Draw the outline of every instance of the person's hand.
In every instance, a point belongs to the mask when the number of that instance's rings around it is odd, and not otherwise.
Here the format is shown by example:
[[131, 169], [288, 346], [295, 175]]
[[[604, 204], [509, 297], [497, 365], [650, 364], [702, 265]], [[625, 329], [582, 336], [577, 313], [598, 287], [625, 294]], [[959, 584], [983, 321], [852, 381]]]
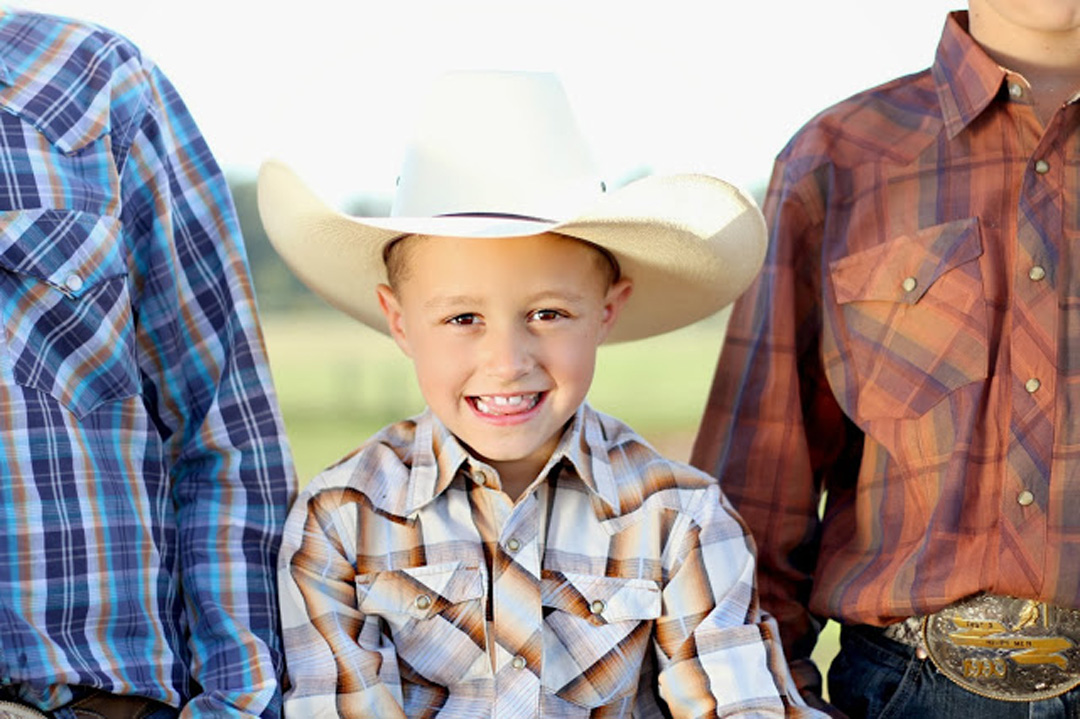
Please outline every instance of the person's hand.
[[848, 719], [847, 715], [832, 705], [827, 702], [818, 694], [812, 691], [804, 690], [800, 692], [803, 699], [810, 707], [823, 712], [834, 719]]

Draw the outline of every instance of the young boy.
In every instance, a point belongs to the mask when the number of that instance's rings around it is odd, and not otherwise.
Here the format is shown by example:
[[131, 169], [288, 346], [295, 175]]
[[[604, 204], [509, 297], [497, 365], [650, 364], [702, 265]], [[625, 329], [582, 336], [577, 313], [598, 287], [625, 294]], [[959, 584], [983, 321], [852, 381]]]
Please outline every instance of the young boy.
[[755, 206], [725, 182], [702, 176], [650, 178], [602, 195], [560, 85], [552, 75], [529, 73], [453, 73], [439, 82], [406, 160], [391, 218], [348, 218], [325, 207], [282, 165], [270, 162], [259, 175], [260, 208], [269, 237], [293, 270], [333, 305], [391, 336], [413, 361], [428, 412], [386, 428], [353, 454], [311, 481], [289, 517], [281, 560], [282, 612], [291, 685], [286, 712], [295, 717], [595, 717], [808, 716], [789, 678], [773, 622], [757, 610], [751, 540], [710, 477], [660, 456], [628, 428], [585, 404], [599, 343], [654, 335], [707, 316], [732, 300], [750, 282], [763, 254], [764, 224]]

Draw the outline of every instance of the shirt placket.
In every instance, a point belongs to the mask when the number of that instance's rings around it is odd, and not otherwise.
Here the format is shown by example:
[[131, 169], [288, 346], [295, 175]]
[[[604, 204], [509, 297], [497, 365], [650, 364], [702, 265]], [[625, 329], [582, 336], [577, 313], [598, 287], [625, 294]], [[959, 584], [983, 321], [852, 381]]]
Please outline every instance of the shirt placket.
[[[1021, 181], [1017, 221], [1016, 245], [1012, 270], [1012, 306], [1009, 339], [1009, 436], [1006, 479], [1001, 496], [1001, 510], [1005, 529], [1001, 559], [1004, 576], [1027, 578], [1031, 585], [1010, 587], [1011, 591], [1032, 597], [1040, 592], [1046, 564], [1047, 515], [1051, 481], [1051, 461], [1055, 432], [1055, 400], [1058, 389], [1057, 356], [1059, 316], [1058, 295], [1062, 236], [1064, 232], [1062, 206], [1063, 180], [1066, 170], [1061, 138], [1062, 115], [1060, 111], [1028, 154]], [[1010, 95], [1015, 102], [1023, 99], [1026, 89], [1020, 81], [1009, 81]]]
[[495, 685], [496, 701], [492, 716], [509, 719], [539, 717], [541, 693], [541, 676], [543, 659], [541, 589], [540, 579], [542, 550], [541, 543], [542, 500], [548, 489], [542, 485], [534, 492], [522, 498], [510, 513], [501, 529], [492, 560], [493, 570], [492, 593]]

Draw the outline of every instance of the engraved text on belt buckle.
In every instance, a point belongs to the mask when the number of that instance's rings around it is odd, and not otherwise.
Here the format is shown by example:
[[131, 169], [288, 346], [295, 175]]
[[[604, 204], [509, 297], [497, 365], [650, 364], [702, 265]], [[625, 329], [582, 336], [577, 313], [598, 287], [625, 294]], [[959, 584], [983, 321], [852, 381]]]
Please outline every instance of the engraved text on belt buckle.
[[9, 701], [0, 700], [0, 719], [48, 719], [47, 715], [38, 710], [28, 706]]
[[935, 665], [954, 682], [978, 695], [1006, 701], [1034, 701], [1058, 696], [1080, 684], [1080, 610], [1057, 607], [1026, 599], [984, 594], [946, 608], [925, 618], [923, 629], [926, 647]]

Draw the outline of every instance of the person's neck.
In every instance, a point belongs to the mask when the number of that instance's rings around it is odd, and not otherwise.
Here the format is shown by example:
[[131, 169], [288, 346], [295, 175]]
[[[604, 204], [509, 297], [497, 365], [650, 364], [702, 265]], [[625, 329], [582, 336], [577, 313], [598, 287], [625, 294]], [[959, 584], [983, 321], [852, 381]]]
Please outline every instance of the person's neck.
[[978, 11], [973, 9], [969, 14], [969, 30], [972, 36], [999, 65], [1022, 75], [1030, 85], [1036, 112], [1045, 126], [1059, 107], [1073, 97], [1080, 88], [1080, 31], [1051, 32], [1017, 26], [1004, 21], [990, 10]]
[[542, 466], [528, 460], [519, 460], [510, 462], [490, 462], [499, 474], [499, 479], [502, 490], [515, 504], [525, 491], [535, 480]]

